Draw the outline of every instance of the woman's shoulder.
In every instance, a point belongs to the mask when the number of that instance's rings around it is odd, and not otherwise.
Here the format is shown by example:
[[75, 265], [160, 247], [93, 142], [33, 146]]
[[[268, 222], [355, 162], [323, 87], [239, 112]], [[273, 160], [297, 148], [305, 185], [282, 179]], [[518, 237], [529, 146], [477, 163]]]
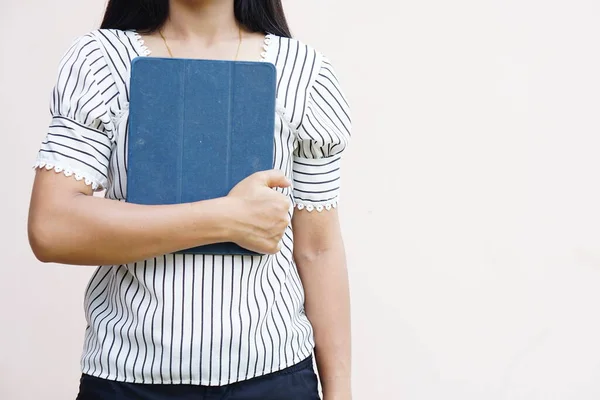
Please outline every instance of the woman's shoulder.
[[266, 50], [263, 56], [274, 64], [282, 76], [287, 76], [290, 80], [294, 77], [298, 78], [303, 81], [314, 82], [320, 77], [324, 79], [333, 80], [337, 81], [336, 73], [329, 57], [314, 47], [296, 38], [284, 37], [272, 34], [268, 34], [266, 38], [265, 48]]
[[322, 53], [312, 46], [297, 38], [280, 36], [273, 34], [267, 34], [265, 47], [274, 53], [278, 61], [289, 62], [293, 62], [293, 61], [303, 57], [310, 58], [322, 58], [324, 57]]
[[273, 63], [276, 67], [280, 76], [284, 80], [314, 83], [315, 79], [321, 72], [323, 68], [329, 66], [329, 59], [320, 51], [311, 45], [304, 42], [300, 39], [280, 36], [272, 34], [268, 34], [266, 38], [265, 51], [263, 54], [263, 58]]
[[113, 115], [120, 115], [122, 106], [127, 102], [128, 85], [131, 67], [131, 61], [144, 53], [144, 47], [140, 37], [136, 32], [111, 29], [96, 29], [75, 37], [59, 63], [57, 85], [71, 85], [71, 78], [82, 80], [85, 84], [93, 86], [93, 92], [100, 96]]
[[137, 57], [148, 55], [149, 51], [146, 47], [142, 38], [136, 31], [130, 30], [125, 31], [116, 29], [96, 29], [76, 37], [73, 41], [63, 60], [68, 59], [84, 59], [83, 64], [87, 63], [94, 71], [101, 71], [105, 69], [111, 72], [118, 86], [119, 83], [126, 84], [130, 72], [132, 60]]
[[92, 47], [101, 50], [107, 55], [111, 56], [114, 55], [121, 58], [130, 60], [136, 56], [146, 55], [147, 51], [142, 38], [136, 31], [132, 30], [106, 29], [95, 29], [79, 36], [74, 39], [73, 46], [81, 46]]

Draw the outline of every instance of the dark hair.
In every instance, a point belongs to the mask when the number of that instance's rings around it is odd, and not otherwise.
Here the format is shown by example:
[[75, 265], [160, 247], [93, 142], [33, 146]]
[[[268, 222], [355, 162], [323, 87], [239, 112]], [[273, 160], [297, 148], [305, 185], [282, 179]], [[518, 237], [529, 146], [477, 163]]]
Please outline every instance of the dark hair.
[[[159, 29], [167, 20], [169, 13], [169, 0], [109, 0], [101, 26], [104, 29], [136, 30], [142, 33], [150, 33]], [[269, 33], [284, 37], [292, 37], [285, 16], [281, 0], [234, 0], [235, 17], [239, 23], [251, 32]]]

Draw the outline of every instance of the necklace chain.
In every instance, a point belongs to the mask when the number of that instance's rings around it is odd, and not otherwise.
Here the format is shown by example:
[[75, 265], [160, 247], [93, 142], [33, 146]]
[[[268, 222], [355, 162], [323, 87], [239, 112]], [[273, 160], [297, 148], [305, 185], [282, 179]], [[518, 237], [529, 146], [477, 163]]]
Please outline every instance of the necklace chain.
[[[162, 31], [162, 29], [159, 29], [159, 33], [162, 39], [170, 57], [174, 58], [172, 51]], [[238, 59], [239, 54], [242, 42], [242, 33], [241, 28], [238, 27], [239, 40], [238, 43], [236, 54], [234, 60], [235, 61], [239, 60]]]

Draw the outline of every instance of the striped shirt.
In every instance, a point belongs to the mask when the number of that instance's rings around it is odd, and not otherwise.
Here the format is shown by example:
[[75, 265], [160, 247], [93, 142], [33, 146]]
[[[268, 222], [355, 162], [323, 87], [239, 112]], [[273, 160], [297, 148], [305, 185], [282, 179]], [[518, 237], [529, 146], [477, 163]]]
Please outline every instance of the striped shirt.
[[[314, 346], [312, 327], [304, 312], [304, 291], [293, 257], [293, 236], [290, 224], [285, 231], [282, 250], [273, 256], [227, 256], [168, 254], [125, 265], [103, 265], [96, 269], [85, 291], [84, 309], [87, 323], [81, 366], [83, 373], [110, 380], [140, 383], [223, 385], [273, 372], [297, 363], [310, 355]], [[61, 60], [50, 106], [52, 120], [34, 165], [83, 180], [95, 190], [105, 189], [105, 198], [126, 202], [129, 81], [132, 58], [151, 56], [140, 36], [134, 31], [96, 30], [77, 39]], [[340, 157], [350, 137], [351, 124], [348, 106], [330, 62], [320, 53], [296, 40], [267, 34], [260, 61], [275, 64], [277, 71], [277, 101], [274, 137], [274, 168], [283, 170], [293, 182], [293, 188], [280, 190], [300, 209], [318, 212], [329, 210], [337, 204], [340, 176]]]

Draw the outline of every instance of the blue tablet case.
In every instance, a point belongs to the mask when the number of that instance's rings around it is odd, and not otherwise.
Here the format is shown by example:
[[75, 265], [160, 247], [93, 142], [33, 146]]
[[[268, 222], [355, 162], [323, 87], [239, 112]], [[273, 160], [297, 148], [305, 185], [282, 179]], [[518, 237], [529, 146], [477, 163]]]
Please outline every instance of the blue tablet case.
[[[239, 182], [255, 172], [273, 168], [276, 75], [275, 67], [270, 63], [140, 57], [133, 60], [130, 85], [129, 126], [128, 139], [127, 202], [149, 205], [186, 203], [225, 196]], [[233, 243], [220, 243], [186, 250], [181, 252], [201, 254], [255, 254]]]

